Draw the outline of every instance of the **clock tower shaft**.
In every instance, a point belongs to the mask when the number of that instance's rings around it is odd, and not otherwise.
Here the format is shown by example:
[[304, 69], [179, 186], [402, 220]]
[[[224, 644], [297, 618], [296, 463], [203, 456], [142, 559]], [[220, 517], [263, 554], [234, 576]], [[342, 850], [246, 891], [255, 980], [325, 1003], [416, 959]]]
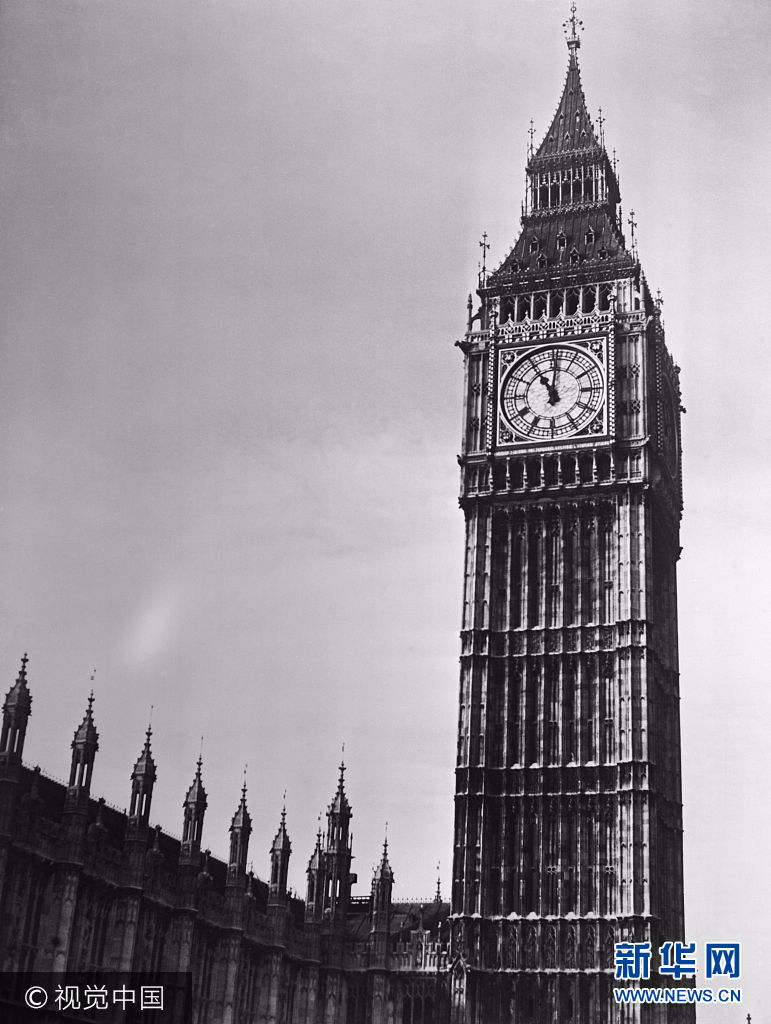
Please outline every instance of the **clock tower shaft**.
[[670, 1007], [616, 1006], [613, 995], [615, 942], [651, 942], [656, 966], [659, 945], [684, 938], [676, 577], [681, 507], [679, 372], [666, 348], [659, 301], [652, 300], [635, 249], [623, 236], [617, 175], [587, 112], [577, 58], [579, 43], [573, 18], [566, 83], [553, 122], [527, 167], [527, 196], [520, 237], [499, 268], [480, 275], [477, 310], [471, 301], [464, 340], [465, 398], [460, 501], [466, 524], [453, 872], [453, 1020], [470, 1024], [694, 1020], [689, 1007]]

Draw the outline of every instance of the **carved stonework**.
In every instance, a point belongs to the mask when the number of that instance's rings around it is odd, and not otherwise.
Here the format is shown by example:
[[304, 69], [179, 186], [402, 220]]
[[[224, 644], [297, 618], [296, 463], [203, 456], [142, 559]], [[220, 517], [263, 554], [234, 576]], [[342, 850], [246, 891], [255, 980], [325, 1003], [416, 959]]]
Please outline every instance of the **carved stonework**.
[[525, 968], [535, 968], [537, 965], [537, 943], [535, 929], [531, 924], [526, 927], [524, 951]]
[[547, 932], [544, 952], [545, 966], [552, 969], [556, 968], [557, 964], [557, 933], [556, 926], [552, 924], [548, 928]]
[[575, 927], [571, 925], [569, 928], [565, 944], [565, 966], [570, 969], [576, 968], [576, 936]]
[[519, 968], [519, 942], [518, 925], [512, 921], [509, 925], [509, 932], [507, 948], [507, 966], [514, 969]]

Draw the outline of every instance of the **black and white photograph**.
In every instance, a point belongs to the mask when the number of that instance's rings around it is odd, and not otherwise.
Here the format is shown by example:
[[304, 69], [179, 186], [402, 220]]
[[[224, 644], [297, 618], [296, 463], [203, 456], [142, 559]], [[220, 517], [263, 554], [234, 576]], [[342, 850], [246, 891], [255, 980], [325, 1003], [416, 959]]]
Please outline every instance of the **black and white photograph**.
[[770, 612], [771, 340], [767, 340], [771, 69], [771, 6], [759, 0], [151, 0], [0, 0], [0, 1019], [1, 1023], [288, 1024], [771, 1024], [766, 976], [771, 702], [763, 649]]

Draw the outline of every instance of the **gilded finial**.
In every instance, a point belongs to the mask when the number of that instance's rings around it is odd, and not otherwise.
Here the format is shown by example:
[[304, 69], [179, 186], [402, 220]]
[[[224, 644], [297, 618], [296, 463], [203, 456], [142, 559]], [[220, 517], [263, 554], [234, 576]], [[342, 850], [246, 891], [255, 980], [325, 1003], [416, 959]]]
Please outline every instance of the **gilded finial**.
[[571, 17], [563, 23], [568, 47], [571, 55], [575, 55], [576, 50], [580, 47], [580, 42], [579, 31], [583, 29], [583, 22], [576, 17], [576, 5], [575, 0], [572, 0], [571, 7]]

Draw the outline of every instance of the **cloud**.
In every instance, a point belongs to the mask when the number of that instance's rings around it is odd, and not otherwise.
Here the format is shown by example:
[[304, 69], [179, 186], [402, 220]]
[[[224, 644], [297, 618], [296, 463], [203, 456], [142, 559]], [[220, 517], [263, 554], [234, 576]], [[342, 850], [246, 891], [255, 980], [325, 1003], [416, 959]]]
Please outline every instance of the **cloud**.
[[164, 580], [138, 604], [128, 626], [122, 647], [121, 655], [126, 667], [130, 669], [142, 669], [167, 657], [179, 634], [182, 617], [182, 598], [181, 587], [178, 581]]

